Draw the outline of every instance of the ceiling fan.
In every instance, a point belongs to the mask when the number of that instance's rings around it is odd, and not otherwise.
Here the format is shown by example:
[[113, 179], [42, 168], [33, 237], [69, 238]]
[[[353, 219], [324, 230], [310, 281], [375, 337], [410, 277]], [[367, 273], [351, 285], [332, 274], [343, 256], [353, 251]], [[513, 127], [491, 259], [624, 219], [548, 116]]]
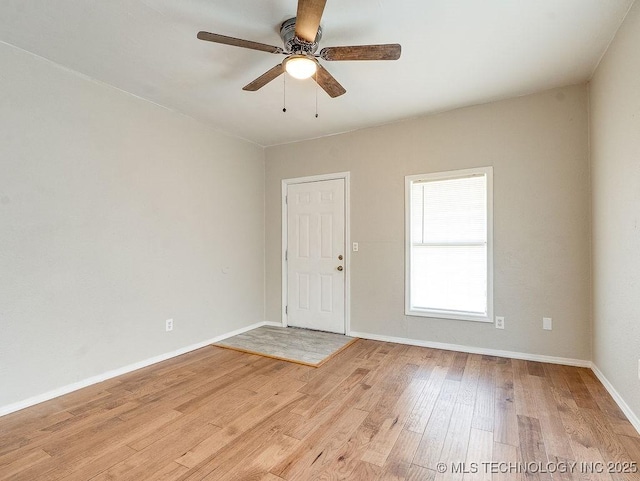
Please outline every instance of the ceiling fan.
[[284, 48], [203, 31], [197, 34], [197, 39], [287, 56], [284, 60], [244, 87], [245, 91], [256, 91], [285, 72], [296, 78], [303, 79], [313, 77], [316, 82], [330, 97], [335, 98], [347, 92], [343, 87], [319, 62], [318, 58], [327, 61], [370, 60], [397, 60], [401, 54], [401, 45], [394, 44], [326, 47], [316, 54], [322, 35], [320, 22], [327, 0], [298, 0], [297, 16], [282, 23], [280, 30], [280, 35], [284, 43]]

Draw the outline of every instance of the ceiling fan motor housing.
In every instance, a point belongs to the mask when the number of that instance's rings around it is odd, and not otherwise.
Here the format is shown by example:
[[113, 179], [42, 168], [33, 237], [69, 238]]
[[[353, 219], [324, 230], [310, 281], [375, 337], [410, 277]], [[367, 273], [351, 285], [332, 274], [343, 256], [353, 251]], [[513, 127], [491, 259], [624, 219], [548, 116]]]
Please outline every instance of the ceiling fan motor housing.
[[280, 29], [280, 35], [283, 41], [285, 51], [293, 53], [312, 55], [317, 51], [319, 43], [322, 37], [322, 30], [319, 25], [317, 35], [314, 42], [307, 42], [295, 36], [295, 32], [296, 18], [294, 17], [283, 22]]

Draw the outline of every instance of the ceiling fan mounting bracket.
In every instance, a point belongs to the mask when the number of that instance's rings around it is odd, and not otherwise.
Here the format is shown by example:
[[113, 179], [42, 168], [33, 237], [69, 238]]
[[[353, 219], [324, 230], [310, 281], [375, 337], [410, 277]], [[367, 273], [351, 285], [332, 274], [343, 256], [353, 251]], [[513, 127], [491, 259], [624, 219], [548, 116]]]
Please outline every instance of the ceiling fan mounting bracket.
[[280, 29], [280, 35], [284, 44], [284, 50], [291, 53], [300, 54], [312, 55], [317, 51], [319, 43], [322, 37], [322, 29], [319, 25], [317, 34], [314, 42], [308, 42], [299, 38], [295, 35], [296, 17], [293, 17], [283, 22]]

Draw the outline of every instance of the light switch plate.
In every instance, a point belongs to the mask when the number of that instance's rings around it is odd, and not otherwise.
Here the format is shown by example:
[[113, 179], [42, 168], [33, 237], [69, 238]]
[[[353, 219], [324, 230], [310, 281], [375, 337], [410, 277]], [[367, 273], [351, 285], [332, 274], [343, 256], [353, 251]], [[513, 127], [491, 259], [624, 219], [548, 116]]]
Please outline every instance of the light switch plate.
[[545, 318], [547, 317], [543, 318], [543, 329], [546, 330], [552, 330], [552, 318]]

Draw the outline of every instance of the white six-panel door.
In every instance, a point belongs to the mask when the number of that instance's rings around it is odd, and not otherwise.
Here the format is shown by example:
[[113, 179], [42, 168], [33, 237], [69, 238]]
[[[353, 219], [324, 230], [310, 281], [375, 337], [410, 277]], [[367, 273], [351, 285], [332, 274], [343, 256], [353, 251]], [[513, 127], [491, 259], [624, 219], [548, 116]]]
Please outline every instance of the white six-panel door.
[[288, 185], [287, 190], [287, 299], [287, 324], [292, 326], [345, 334], [345, 185], [345, 179], [335, 179]]

